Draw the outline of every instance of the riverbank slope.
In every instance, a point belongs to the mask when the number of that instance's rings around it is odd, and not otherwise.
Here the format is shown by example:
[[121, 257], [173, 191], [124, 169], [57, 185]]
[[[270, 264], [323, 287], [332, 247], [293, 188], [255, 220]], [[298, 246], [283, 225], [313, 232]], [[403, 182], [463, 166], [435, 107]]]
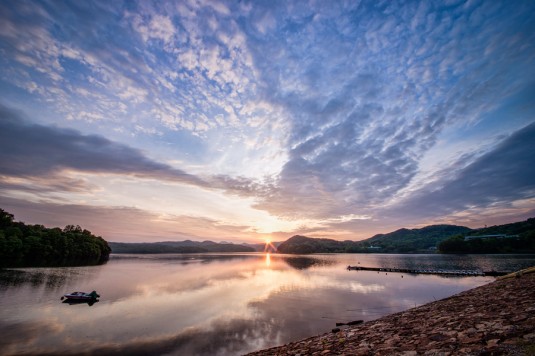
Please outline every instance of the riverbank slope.
[[282, 346], [255, 352], [248, 355], [413, 355], [535, 355], [535, 272], [499, 279], [491, 283], [459, 294], [454, 296], [388, 316], [356, 326], [345, 328], [340, 331], [313, 337]]

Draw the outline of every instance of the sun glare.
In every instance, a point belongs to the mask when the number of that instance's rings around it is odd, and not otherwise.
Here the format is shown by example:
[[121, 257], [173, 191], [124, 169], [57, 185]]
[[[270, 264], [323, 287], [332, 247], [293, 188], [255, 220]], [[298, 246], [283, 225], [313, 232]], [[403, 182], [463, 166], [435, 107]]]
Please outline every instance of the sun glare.
[[271, 239], [267, 238], [264, 239], [265, 244], [264, 248], [264, 252], [275, 252], [277, 251], [276, 247], [272, 244]]

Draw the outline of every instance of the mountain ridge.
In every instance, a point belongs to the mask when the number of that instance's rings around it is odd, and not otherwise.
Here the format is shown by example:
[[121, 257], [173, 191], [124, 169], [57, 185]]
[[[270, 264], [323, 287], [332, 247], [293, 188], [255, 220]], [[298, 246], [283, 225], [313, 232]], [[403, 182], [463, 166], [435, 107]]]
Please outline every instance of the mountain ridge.
[[148, 243], [149, 242], [134, 243], [112, 242], [108, 243], [111, 248], [113, 253], [124, 254], [124, 253], [145, 254], [172, 253], [197, 253], [220, 252], [255, 252], [255, 249], [251, 247], [239, 244], [225, 243], [218, 243], [207, 240], [200, 242], [189, 240], [183, 241], [168, 241]]
[[[358, 241], [348, 240], [342, 241], [326, 238], [313, 238], [301, 235], [295, 235], [284, 241], [272, 242], [280, 253], [297, 254], [328, 253], [434, 253], [443, 241], [456, 237], [456, 243], [469, 235], [473, 237], [479, 235], [498, 234], [519, 235], [524, 244], [531, 245], [531, 239], [535, 239], [535, 218], [531, 218], [524, 221], [476, 229], [472, 229], [464, 226], [444, 224], [429, 225], [421, 228], [403, 228], [387, 233], [377, 234], [369, 238]], [[135, 243], [109, 242], [113, 253], [195, 253], [218, 252], [263, 252], [266, 244], [258, 243], [248, 243], [236, 244], [227, 242], [199, 241], [186, 240], [184, 241], [168, 241], [149, 243], [145, 242]], [[476, 249], [471, 253], [478, 253]]]
[[[295, 235], [279, 245], [278, 252], [292, 254], [321, 253], [372, 253], [376, 252], [385, 253], [434, 253], [442, 242], [454, 237], [459, 241], [468, 235], [474, 237], [490, 234], [518, 235], [518, 241], [508, 240], [499, 241], [498, 244], [505, 244], [513, 242], [522, 246], [510, 252], [518, 251], [522, 253], [535, 251], [531, 246], [535, 246], [535, 218], [531, 218], [524, 221], [476, 229], [472, 229], [464, 226], [443, 224], [431, 225], [415, 229], [402, 228], [386, 234], [377, 234], [367, 239], [359, 241], [340, 241], [329, 239], [308, 237], [299, 235]], [[480, 251], [472, 247], [471, 253], [482, 253], [490, 251], [503, 251], [503, 249], [485, 250]]]

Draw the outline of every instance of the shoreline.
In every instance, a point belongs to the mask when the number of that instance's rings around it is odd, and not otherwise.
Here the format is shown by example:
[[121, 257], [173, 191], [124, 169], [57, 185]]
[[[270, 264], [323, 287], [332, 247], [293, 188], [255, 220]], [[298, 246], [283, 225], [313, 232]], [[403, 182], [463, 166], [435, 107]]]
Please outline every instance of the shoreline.
[[358, 325], [344, 328], [339, 331], [316, 336], [279, 346], [253, 352], [248, 354], [257, 356], [274, 355], [466, 355], [535, 355], [535, 272], [532, 268], [527, 270], [499, 278], [488, 284], [460, 293], [456, 295]]

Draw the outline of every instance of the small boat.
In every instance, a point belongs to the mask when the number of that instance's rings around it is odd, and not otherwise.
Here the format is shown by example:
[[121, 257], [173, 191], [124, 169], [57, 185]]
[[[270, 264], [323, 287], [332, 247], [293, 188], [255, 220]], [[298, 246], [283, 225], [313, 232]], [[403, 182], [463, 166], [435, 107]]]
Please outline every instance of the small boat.
[[76, 291], [65, 295], [61, 297], [61, 300], [65, 299], [69, 300], [78, 301], [90, 301], [95, 300], [101, 296], [96, 293], [96, 291], [92, 291], [91, 293], [80, 292]]

